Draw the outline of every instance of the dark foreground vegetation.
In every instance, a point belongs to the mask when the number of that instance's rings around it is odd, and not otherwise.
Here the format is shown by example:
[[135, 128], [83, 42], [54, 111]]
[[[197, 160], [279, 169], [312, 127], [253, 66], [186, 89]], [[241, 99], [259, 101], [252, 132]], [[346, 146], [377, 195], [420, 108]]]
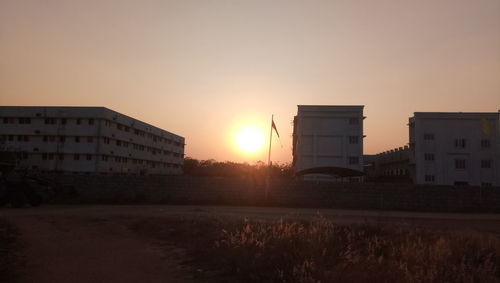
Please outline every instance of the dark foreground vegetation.
[[265, 176], [269, 174], [274, 177], [291, 178], [293, 177], [293, 170], [290, 164], [285, 164], [277, 163], [267, 167], [267, 164], [261, 161], [252, 164], [231, 162], [230, 161], [222, 162], [211, 159], [212, 160], [199, 160], [188, 157], [185, 157], [183, 165], [183, 174], [193, 176], [234, 177], [251, 176], [256, 178]]
[[434, 231], [417, 228], [404, 228], [363, 225], [339, 226], [326, 219], [319, 217], [311, 221], [283, 221], [271, 222], [246, 220], [234, 222], [223, 221], [219, 219], [179, 219], [175, 220], [151, 219], [134, 223], [131, 228], [140, 233], [146, 233], [171, 244], [184, 246], [191, 260], [184, 263], [192, 266], [195, 274], [203, 281], [224, 282], [500, 282], [500, 239], [492, 235], [470, 232], [448, 231]]
[[0, 282], [17, 282], [19, 278], [20, 267], [21, 263], [21, 259], [19, 255], [20, 245], [18, 238], [18, 233], [16, 229], [11, 225], [0, 219]]

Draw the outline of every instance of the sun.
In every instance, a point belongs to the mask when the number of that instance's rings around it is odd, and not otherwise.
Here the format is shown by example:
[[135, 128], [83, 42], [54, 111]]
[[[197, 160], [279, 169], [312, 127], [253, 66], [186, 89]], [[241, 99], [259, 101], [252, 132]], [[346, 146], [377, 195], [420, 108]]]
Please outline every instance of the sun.
[[264, 136], [263, 132], [255, 127], [247, 126], [239, 131], [236, 136], [236, 144], [241, 151], [248, 153], [254, 153], [260, 150], [264, 145]]

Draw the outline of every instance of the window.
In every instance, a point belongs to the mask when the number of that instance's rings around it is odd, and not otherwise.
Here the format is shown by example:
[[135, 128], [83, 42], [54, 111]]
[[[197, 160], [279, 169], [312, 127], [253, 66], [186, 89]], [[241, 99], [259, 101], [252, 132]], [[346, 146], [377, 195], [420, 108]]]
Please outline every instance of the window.
[[435, 182], [435, 176], [433, 175], [425, 175], [424, 178], [425, 182]]
[[8, 124], [9, 123], [9, 119], [7, 118], [3, 118], [3, 122], [4, 124]]
[[47, 136], [43, 136], [43, 141], [46, 142], [48, 141], [48, 137]]
[[94, 125], [94, 119], [88, 119], [88, 125]]
[[424, 156], [424, 160], [427, 161], [434, 161], [434, 157], [435, 158], [433, 153], [425, 153]]
[[80, 155], [78, 154], [74, 154], [74, 160], [80, 160]]
[[59, 160], [64, 160], [64, 154], [59, 154]]
[[50, 153], [49, 155], [48, 153], [48, 158], [49, 160], [53, 160], [54, 158], [54, 154]]
[[87, 154], [86, 157], [87, 160], [92, 160], [92, 155], [91, 154]]
[[492, 183], [486, 182], [481, 182], [481, 186], [484, 187], [491, 187], [492, 185]]
[[359, 137], [357, 136], [349, 136], [349, 144], [358, 144], [359, 141]]
[[104, 137], [103, 140], [104, 144], [109, 144], [110, 143], [110, 139], [108, 137]]
[[13, 141], [14, 137], [13, 135], [9, 135], [8, 138], [9, 141]]
[[465, 148], [466, 146], [466, 140], [462, 138], [458, 139], [455, 139], [455, 147], [458, 148]]
[[481, 168], [483, 168], [487, 169], [492, 168], [492, 160], [481, 160]]
[[88, 143], [92, 143], [93, 141], [93, 137], [87, 137], [87, 141]]
[[455, 180], [454, 185], [459, 186], [464, 186], [468, 185], [468, 182], [462, 181], [456, 181]]
[[17, 141], [21, 142], [22, 140], [23, 142], [23, 136], [18, 136], [17, 139]]
[[23, 136], [24, 143], [25, 142], [29, 142], [29, 136]]
[[31, 118], [19, 118], [19, 124], [31, 124]]
[[80, 142], [80, 137], [76, 136], [75, 138], [75, 142], [78, 143]]
[[491, 141], [488, 139], [482, 139], [481, 142], [481, 148], [483, 149], [490, 148], [491, 146]]
[[432, 133], [424, 133], [424, 140], [434, 140], [435, 138], [434, 134]]
[[44, 120], [45, 124], [55, 124], [57, 123], [57, 119], [53, 118], [45, 118]]
[[76, 124], [79, 125], [81, 124], [81, 119], [79, 118], [76, 119]]
[[65, 136], [61, 136], [60, 135], [59, 140], [61, 143], [65, 143], [65, 139], [66, 141]]
[[102, 155], [101, 158], [102, 161], [107, 161], [108, 160], [108, 156], [104, 155]]
[[349, 125], [358, 125], [359, 123], [359, 119], [357, 118], [349, 118]]
[[64, 125], [66, 125], [67, 121], [67, 119], [66, 118], [62, 118], [61, 120], [61, 124]]
[[116, 140], [116, 144], [117, 146], [121, 146], [121, 141], [120, 140]]
[[[349, 164], [359, 164], [359, 157], [355, 156], [350, 156], [349, 159]], [[175, 156], [177, 157], [180, 155], [176, 153], [175, 152]]]
[[47, 159], [47, 154], [45, 153], [42, 154], [42, 159], [45, 160]]
[[118, 130], [122, 130], [123, 126], [122, 128], [122, 125], [117, 123], [117, 128]]
[[462, 159], [456, 159], [455, 162], [455, 168], [458, 169], [465, 169], [466, 167], [466, 160]]

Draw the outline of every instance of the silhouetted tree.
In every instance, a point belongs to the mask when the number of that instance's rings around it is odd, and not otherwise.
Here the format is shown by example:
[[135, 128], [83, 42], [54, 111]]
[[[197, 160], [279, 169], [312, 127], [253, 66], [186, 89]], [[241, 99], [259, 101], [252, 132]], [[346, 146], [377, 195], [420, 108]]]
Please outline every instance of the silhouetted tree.
[[199, 166], [199, 161], [190, 157], [185, 157], [183, 166], [182, 170], [183, 169], [184, 174], [189, 175], [191, 175], [195, 169], [196, 170]]
[[190, 157], [186, 157], [184, 162], [183, 171], [185, 175], [202, 176], [246, 177], [257, 178], [264, 178], [268, 173], [269, 169], [271, 176], [278, 177], [284, 177], [289, 178], [293, 177], [293, 171], [291, 166], [289, 163], [281, 164], [280, 163], [272, 164], [270, 168], [264, 162], [259, 161], [252, 165], [245, 163], [239, 163], [227, 161], [225, 162], [219, 162], [213, 159], [205, 160], [198, 160]]

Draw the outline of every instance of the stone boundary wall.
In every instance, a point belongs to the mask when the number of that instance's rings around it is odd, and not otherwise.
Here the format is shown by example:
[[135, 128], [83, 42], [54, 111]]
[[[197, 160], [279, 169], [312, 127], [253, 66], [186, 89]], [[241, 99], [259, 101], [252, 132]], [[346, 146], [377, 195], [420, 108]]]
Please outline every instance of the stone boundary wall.
[[358, 209], [371, 209], [448, 212], [493, 212], [500, 213], [500, 187], [440, 186], [420, 186], [409, 184], [385, 183], [337, 183], [284, 180], [272, 180], [271, 185], [266, 197], [265, 183], [261, 180], [238, 178], [175, 176], [109, 176], [87, 175], [56, 175], [51, 177], [64, 188], [72, 191], [71, 197], [56, 202], [63, 203], [105, 203], [122, 204], [145, 203], [180, 204], [277, 206]]

